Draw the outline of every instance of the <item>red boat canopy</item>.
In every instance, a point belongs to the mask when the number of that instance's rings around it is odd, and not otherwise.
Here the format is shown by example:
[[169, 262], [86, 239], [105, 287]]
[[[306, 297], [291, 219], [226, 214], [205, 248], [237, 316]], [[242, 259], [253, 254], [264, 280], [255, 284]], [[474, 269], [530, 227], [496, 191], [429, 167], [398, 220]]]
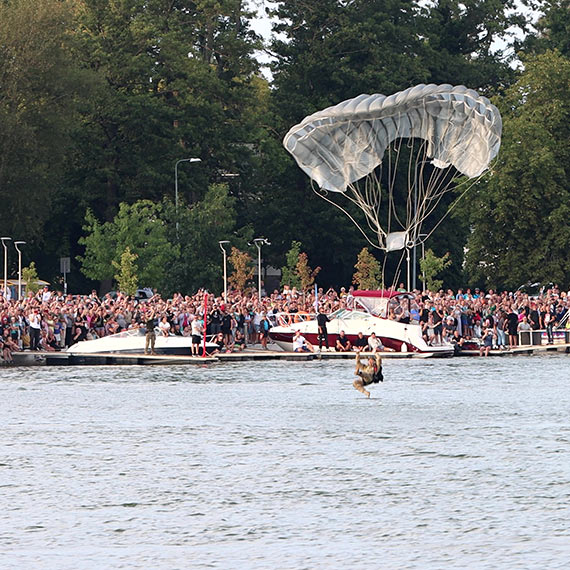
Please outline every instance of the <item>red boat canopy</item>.
[[402, 292], [390, 290], [357, 290], [353, 292], [353, 297], [384, 298], [389, 299], [400, 296], [410, 296], [411, 294], [406, 292]]

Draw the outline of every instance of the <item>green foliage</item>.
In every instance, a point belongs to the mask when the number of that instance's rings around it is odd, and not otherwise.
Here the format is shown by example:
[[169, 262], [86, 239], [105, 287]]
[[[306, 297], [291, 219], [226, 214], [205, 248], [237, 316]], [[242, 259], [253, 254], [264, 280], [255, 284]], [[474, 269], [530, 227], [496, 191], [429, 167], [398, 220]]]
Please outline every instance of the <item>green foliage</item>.
[[525, 39], [523, 43], [524, 51], [529, 54], [534, 54], [543, 53], [548, 50], [557, 50], [566, 57], [570, 57], [570, 5], [568, 0], [541, 0], [541, 14], [533, 27], [535, 31], [530, 33]]
[[[545, 53], [543, 79], [527, 60], [528, 97], [524, 82], [507, 92], [517, 73], [506, 55], [519, 45], [506, 34], [527, 24], [513, 0], [436, 0], [427, 3], [414, 0], [281, 0], [274, 3], [276, 36], [269, 47], [274, 55], [272, 84], [259, 74], [253, 51], [261, 47], [245, 3], [237, 0], [201, 0], [192, 3], [155, 0], [13, 0], [0, 2], [0, 225], [6, 235], [22, 235], [47, 278], [57, 273], [57, 257], [83, 255], [83, 277], [113, 279], [113, 266], [127, 246], [136, 254], [137, 273], [142, 285], [153, 285], [169, 292], [222, 287], [221, 254], [217, 240], [228, 239], [241, 250], [253, 235], [268, 235], [274, 245], [266, 251], [267, 260], [277, 267], [292, 239], [301, 239], [307, 256], [322, 268], [318, 279], [328, 284], [346, 283], [351, 277], [353, 261], [363, 245], [362, 238], [345, 215], [313, 196], [308, 179], [282, 147], [284, 133], [307, 114], [363, 93], [391, 93], [421, 82], [465, 84], [488, 95], [508, 93], [497, 101], [505, 117], [505, 138], [495, 173], [467, 196], [468, 207], [440, 226], [429, 242], [438, 255], [449, 250], [455, 262], [444, 275], [445, 283], [462, 282], [462, 257], [467, 233], [472, 229], [466, 268], [471, 278], [506, 283], [549, 275], [550, 279], [568, 283], [567, 241], [567, 157], [567, 78], [563, 61]], [[537, 54], [555, 47], [568, 58], [570, 21], [567, 0], [545, 0], [538, 3], [543, 13], [524, 49]], [[175, 219], [172, 203], [176, 160], [200, 156], [202, 163], [182, 165], [178, 172], [180, 217]], [[151, 224], [147, 215], [123, 211], [143, 200], [160, 205], [159, 223]], [[223, 171], [239, 174], [224, 190], [214, 190]], [[78, 288], [90, 286], [76, 271], [69, 276]], [[152, 229], [148, 240], [137, 227]], [[174, 231], [176, 220], [181, 224], [178, 237]], [[287, 280], [301, 286], [292, 273]], [[554, 102], [545, 102], [551, 88]]]
[[313, 270], [309, 265], [308, 260], [308, 256], [305, 252], [301, 252], [302, 243], [294, 240], [291, 244], [291, 247], [286, 255], [286, 265], [282, 268], [281, 283], [284, 285], [289, 285], [290, 289], [294, 287], [302, 291], [306, 291], [314, 284], [316, 276], [320, 272], [321, 268], [317, 267]]
[[570, 284], [568, 269], [570, 265], [570, 183], [570, 148], [567, 142], [570, 137], [570, 99], [568, 95], [570, 80], [570, 61], [556, 52], [547, 52], [525, 60], [525, 71], [516, 84], [507, 91], [504, 100], [500, 100], [504, 124], [501, 150], [492, 174], [484, 179], [476, 188], [475, 194], [469, 201], [472, 233], [468, 242], [467, 269], [472, 279], [489, 287], [502, 287], [515, 288], [529, 280], [557, 283], [563, 287]]
[[365, 290], [371, 290], [378, 289], [381, 285], [381, 273], [382, 275], [380, 264], [367, 248], [363, 248], [358, 255], [357, 262], [355, 265], [355, 272], [352, 279], [352, 282], [357, 288]]
[[0, 3], [0, 153], [0, 225], [5, 233], [25, 235], [28, 243], [44, 244], [43, 228], [52, 213], [51, 205], [53, 198], [64, 178], [66, 163], [71, 144], [71, 132], [76, 116], [76, 100], [83, 92], [83, 76], [66, 48], [72, 17], [72, 2], [58, 0], [15, 0]]
[[136, 268], [135, 261], [138, 257], [136, 254], [132, 253], [128, 245], [120, 257], [120, 263], [117, 263], [114, 259], [112, 262], [113, 266], [118, 272], [115, 276], [117, 283], [118, 289], [122, 292], [128, 295], [134, 296], [136, 293], [138, 285], [138, 279], [136, 273]]
[[449, 252], [441, 257], [437, 257], [431, 249], [425, 251], [425, 257], [420, 260], [420, 268], [426, 279], [426, 288], [431, 291], [438, 291], [443, 286], [443, 281], [434, 278], [452, 263]]
[[[229, 195], [227, 184], [213, 184], [208, 189], [203, 199], [189, 208], [184, 207], [180, 209], [179, 244], [181, 254], [177, 261], [171, 264], [167, 273], [167, 291], [189, 293], [203, 287], [218, 294], [223, 288], [222, 254], [218, 242], [222, 240], [230, 240], [240, 247], [244, 247], [251, 238], [252, 230], [248, 228], [243, 229], [243, 235], [236, 231], [236, 222], [235, 199]], [[166, 202], [169, 217], [174, 220], [174, 206]], [[176, 242], [171, 226], [170, 241]]]
[[167, 268], [179, 257], [179, 247], [168, 242], [166, 223], [162, 216], [163, 210], [162, 205], [146, 200], [141, 200], [130, 206], [124, 203], [120, 205], [119, 212], [112, 222], [100, 223], [92, 213], [88, 211], [84, 228], [86, 234], [79, 242], [85, 246], [85, 255], [78, 258], [82, 265], [81, 271], [91, 279], [103, 280], [113, 278], [113, 261], [121, 265], [121, 257], [127, 247], [136, 257], [134, 273], [138, 275], [141, 284], [162, 290], [166, 283]]
[[289, 285], [290, 288], [296, 287], [297, 289], [301, 288], [301, 281], [299, 276], [297, 273], [297, 265], [301, 251], [301, 242], [293, 240], [290, 248], [286, 255], [286, 265], [282, 267], [281, 282], [284, 285]]
[[38, 275], [35, 264], [33, 260], [28, 267], [22, 268], [22, 280], [25, 284], [26, 294], [30, 293], [34, 294], [38, 292], [40, 288], [40, 284], [38, 282]]

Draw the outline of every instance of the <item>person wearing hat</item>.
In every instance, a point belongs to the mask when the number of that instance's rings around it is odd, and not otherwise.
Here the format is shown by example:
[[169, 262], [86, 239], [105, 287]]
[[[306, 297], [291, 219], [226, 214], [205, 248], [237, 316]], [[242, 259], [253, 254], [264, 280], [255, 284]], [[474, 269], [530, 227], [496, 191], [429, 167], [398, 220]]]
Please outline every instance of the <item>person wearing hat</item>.
[[301, 335], [301, 330], [297, 329], [294, 335], [293, 340], [293, 352], [313, 352], [314, 350], [312, 345]]

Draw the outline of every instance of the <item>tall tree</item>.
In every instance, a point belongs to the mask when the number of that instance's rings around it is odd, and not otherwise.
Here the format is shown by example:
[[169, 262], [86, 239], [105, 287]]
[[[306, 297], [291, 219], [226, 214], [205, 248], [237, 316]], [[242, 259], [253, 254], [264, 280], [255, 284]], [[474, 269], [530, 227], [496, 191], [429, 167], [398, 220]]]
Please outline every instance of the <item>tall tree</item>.
[[354, 267], [355, 271], [352, 279], [352, 283], [361, 289], [376, 289], [384, 285], [381, 282], [382, 275], [380, 265], [375, 257], [370, 252], [368, 248], [364, 248], [358, 253], [357, 262]]
[[536, 23], [534, 32], [527, 35], [522, 45], [524, 53], [541, 53], [548, 49], [552, 50], [556, 49], [566, 57], [570, 57], [570, 0], [540, 0], [541, 15]]
[[570, 284], [570, 174], [570, 148], [567, 143], [570, 137], [570, 98], [567, 93], [570, 82], [570, 61], [556, 52], [548, 52], [525, 60], [525, 71], [519, 80], [506, 93], [504, 99], [500, 101], [504, 122], [503, 140], [497, 163], [491, 176], [486, 177], [476, 188], [476, 194], [470, 197], [468, 207], [471, 217], [472, 232], [468, 244], [467, 266], [470, 276], [494, 287], [503, 286], [513, 288], [525, 283], [529, 278], [537, 281], [556, 282], [563, 286]]
[[527, 31], [531, 17], [522, 10], [521, 4], [529, 4], [525, 1], [521, 2], [514, 0], [464, 0], [460, 2], [456, 0], [437, 0], [431, 3], [426, 3], [425, 18], [424, 62], [429, 72], [429, 81], [436, 83], [464, 84], [488, 96], [509, 85], [517, 75], [510, 64], [514, 56], [512, 48], [513, 44], [517, 45], [513, 36], [519, 31]]
[[4, 234], [15, 235], [38, 247], [45, 245], [43, 229], [52, 207], [52, 198], [62, 180], [67, 154], [70, 149], [70, 132], [76, 116], [74, 112], [77, 95], [81, 92], [82, 77], [65, 47], [69, 39], [68, 33], [72, 15], [72, 1], [50, 0], [15, 0], [0, 3], [0, 152], [0, 225]]
[[89, 94], [78, 101], [80, 115], [74, 124], [72, 149], [69, 153], [65, 183], [58, 191], [47, 230], [49, 245], [43, 253], [75, 256], [81, 253], [76, 246], [86, 209], [90, 207], [98, 219], [112, 221], [122, 202], [131, 204], [142, 198], [159, 202], [164, 196], [174, 196], [175, 164], [180, 158], [201, 157], [202, 163], [190, 167], [184, 163], [178, 170], [180, 201], [191, 203], [203, 198], [210, 181], [216, 182], [224, 172], [238, 173], [243, 181], [238, 187], [249, 188], [259, 156], [257, 142], [263, 139], [264, 128], [258, 122], [258, 96], [265, 83], [257, 75], [258, 65], [252, 54], [259, 41], [249, 28], [248, 11], [240, 0], [214, 0], [166, 2], [162, 0], [73, 0], [74, 10], [69, 43], [74, 61], [89, 77]]
[[[171, 264], [166, 272], [167, 286], [166, 291], [170, 293], [174, 292], [191, 293], [200, 288], [205, 288], [218, 294], [223, 289], [222, 274], [222, 257], [218, 241], [223, 240], [230, 240], [233, 246], [244, 248], [252, 236], [250, 228], [236, 228], [235, 198], [230, 196], [227, 184], [213, 184], [208, 189], [203, 199], [190, 207], [181, 209], [178, 238], [175, 234], [171, 223], [169, 238], [172, 243], [179, 243], [181, 254], [177, 261]], [[167, 207], [167, 219], [175, 219], [172, 204]]]
[[155, 287], [162, 291], [167, 282], [167, 269], [178, 259], [179, 247], [168, 242], [166, 222], [164, 218], [162, 205], [146, 200], [142, 200], [130, 205], [123, 203], [113, 221], [101, 223], [91, 212], [87, 213], [85, 228], [86, 234], [80, 241], [85, 247], [85, 255], [80, 258], [83, 273], [92, 280], [111, 280], [114, 276], [114, 266], [123, 264], [122, 256], [128, 247], [131, 262], [140, 285]]

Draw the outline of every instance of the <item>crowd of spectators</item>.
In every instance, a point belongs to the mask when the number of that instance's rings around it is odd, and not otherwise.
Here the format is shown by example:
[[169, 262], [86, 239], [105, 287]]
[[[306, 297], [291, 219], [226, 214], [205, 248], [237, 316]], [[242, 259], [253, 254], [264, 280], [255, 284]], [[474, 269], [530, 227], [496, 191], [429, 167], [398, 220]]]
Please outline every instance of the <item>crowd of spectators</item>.
[[[202, 289], [193, 295], [176, 294], [165, 300], [160, 294], [141, 300], [122, 294], [99, 296], [94, 290], [88, 295], [65, 295], [46, 287], [36, 294], [30, 294], [21, 300], [10, 299], [0, 294], [0, 347], [2, 358], [9, 363], [12, 359], [12, 352], [19, 350], [58, 351], [80, 341], [110, 335], [126, 329], [145, 327], [151, 313], [161, 334], [192, 335], [194, 320], [204, 321], [205, 293]], [[390, 303], [386, 317], [404, 322], [419, 323], [428, 344], [451, 342], [461, 345], [465, 340], [473, 340], [485, 346], [502, 348], [515, 345], [520, 330], [547, 330], [549, 342], [553, 342], [553, 331], [560, 326], [569, 327], [570, 294], [554, 286], [533, 297], [523, 291], [511, 292], [482, 291], [478, 289], [430, 292], [412, 291], [402, 301]], [[207, 295], [206, 334], [214, 336], [221, 352], [235, 350], [259, 343], [261, 347], [267, 347], [269, 329], [276, 324], [291, 323], [315, 316], [317, 309], [329, 314], [337, 310], [354, 306], [353, 287], [303, 292], [286, 285], [281, 289], [258, 297], [257, 291], [228, 291], [227, 303], [221, 296]]]

